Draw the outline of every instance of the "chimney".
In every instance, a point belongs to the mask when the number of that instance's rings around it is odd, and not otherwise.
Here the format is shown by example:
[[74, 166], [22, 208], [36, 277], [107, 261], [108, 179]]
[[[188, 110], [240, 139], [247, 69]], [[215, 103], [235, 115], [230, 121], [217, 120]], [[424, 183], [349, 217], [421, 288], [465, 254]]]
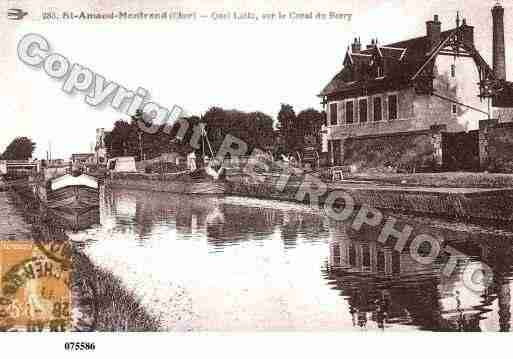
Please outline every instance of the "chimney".
[[429, 43], [430, 48], [427, 50], [430, 51], [437, 46], [438, 46], [441, 40], [441, 22], [439, 21], [439, 17], [438, 15], [434, 15], [434, 19], [426, 22], [427, 36]]
[[492, 8], [493, 26], [493, 69], [495, 77], [498, 79], [506, 80], [505, 48], [504, 29], [504, 9], [499, 2]]
[[352, 53], [360, 53], [361, 49], [361, 44], [359, 39], [358, 38], [354, 38], [354, 42], [352, 43], [351, 48]]
[[464, 41], [469, 44], [474, 44], [474, 27], [469, 25], [468, 26], [467, 19], [463, 18], [461, 27]]

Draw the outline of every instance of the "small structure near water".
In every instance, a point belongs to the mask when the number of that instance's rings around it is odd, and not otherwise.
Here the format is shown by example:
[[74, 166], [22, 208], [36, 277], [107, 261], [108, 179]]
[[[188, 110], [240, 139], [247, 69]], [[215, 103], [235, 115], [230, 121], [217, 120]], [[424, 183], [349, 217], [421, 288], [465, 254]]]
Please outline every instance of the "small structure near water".
[[107, 168], [111, 173], [124, 172], [137, 172], [136, 166], [135, 159], [134, 157], [114, 157], [116, 158], [109, 159], [107, 164]]

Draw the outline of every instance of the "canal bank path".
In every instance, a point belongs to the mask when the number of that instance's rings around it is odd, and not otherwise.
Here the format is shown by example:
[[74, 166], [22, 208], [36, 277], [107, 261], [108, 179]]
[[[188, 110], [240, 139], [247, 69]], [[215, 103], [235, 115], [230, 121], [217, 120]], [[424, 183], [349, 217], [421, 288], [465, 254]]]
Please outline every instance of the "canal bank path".
[[7, 191], [0, 191], [0, 240], [20, 239], [25, 240], [32, 238], [31, 227], [24, 219], [22, 213], [17, 209], [12, 200], [12, 199]]

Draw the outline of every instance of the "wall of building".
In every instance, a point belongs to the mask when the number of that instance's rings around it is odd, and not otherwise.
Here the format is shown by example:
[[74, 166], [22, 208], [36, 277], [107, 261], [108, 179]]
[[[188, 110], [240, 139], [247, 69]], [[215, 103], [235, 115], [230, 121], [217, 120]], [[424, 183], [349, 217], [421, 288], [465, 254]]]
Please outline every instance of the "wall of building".
[[[479, 91], [478, 85], [479, 79], [478, 71], [473, 59], [469, 58], [456, 58], [449, 56], [438, 56], [435, 62], [434, 74], [435, 78], [433, 84], [435, 93], [439, 94], [445, 97], [453, 99], [458, 102], [482, 111], [482, 112], [477, 111], [464, 106], [461, 106], [434, 96], [421, 96], [417, 97], [415, 107], [415, 116], [422, 118], [439, 118], [439, 120], [448, 126], [448, 131], [453, 132], [475, 130], [479, 128], [479, 121], [487, 118], [488, 106], [487, 100], [483, 101], [478, 97]], [[455, 105], [456, 112], [453, 113], [453, 105]]]
[[499, 122], [513, 122], [513, 108], [494, 108], [493, 111], [493, 115], [492, 117], [499, 120]]
[[[370, 136], [351, 137], [341, 141], [341, 156], [344, 165], [353, 166], [359, 171], [393, 172], [398, 171], [434, 171], [442, 169], [446, 165], [442, 160], [449, 154], [463, 159], [462, 153], [452, 153], [451, 151], [461, 151], [461, 148], [443, 146], [447, 140], [442, 133], [449, 132], [446, 125], [436, 125], [427, 130]], [[460, 133], [460, 135], [469, 135], [478, 132], [479, 143], [475, 142], [479, 149], [479, 165], [482, 170], [503, 173], [513, 173], [513, 122], [501, 123], [496, 119], [480, 121], [480, 130]], [[445, 153], [441, 151], [450, 151]]]
[[500, 123], [496, 120], [492, 120], [488, 121], [482, 121], [479, 135], [480, 145], [480, 156], [481, 166], [483, 170], [488, 170], [493, 172], [512, 173], [513, 171], [513, 122], [505, 123]]
[[355, 166], [358, 171], [365, 171], [372, 170], [382, 172], [402, 170], [407, 171], [417, 171], [428, 168], [431, 169], [436, 167], [435, 158], [436, 153], [435, 144], [435, 139], [431, 130], [378, 136], [351, 138], [344, 141], [344, 165]]
[[[452, 103], [432, 96], [415, 94], [414, 88], [396, 92], [392, 92], [382, 95], [383, 101], [383, 120], [378, 122], [372, 121], [370, 117], [367, 122], [363, 123], [358, 121], [358, 114], [354, 114], [355, 122], [351, 124], [345, 123], [345, 102], [338, 102], [338, 108], [337, 125], [330, 125], [330, 113], [328, 112], [327, 140], [340, 139], [344, 139], [350, 137], [365, 136], [424, 130], [428, 129], [434, 125], [446, 125], [448, 131], [453, 132], [463, 131], [467, 130], [466, 126], [460, 121], [458, 116], [463, 116], [465, 110], [458, 106], [458, 115], [452, 115]], [[388, 95], [397, 93], [398, 99], [398, 119], [389, 120], [388, 115]], [[368, 113], [372, 115], [373, 111], [372, 104], [369, 104]], [[374, 96], [369, 97], [369, 103], [371, 103]], [[447, 96], [447, 91], [443, 92], [439, 91]]]

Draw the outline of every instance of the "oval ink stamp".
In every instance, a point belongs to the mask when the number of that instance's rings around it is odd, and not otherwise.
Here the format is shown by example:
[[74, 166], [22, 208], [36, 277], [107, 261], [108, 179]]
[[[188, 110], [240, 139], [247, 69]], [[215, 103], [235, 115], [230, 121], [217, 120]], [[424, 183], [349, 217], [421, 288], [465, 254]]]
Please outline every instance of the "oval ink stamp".
[[[86, 288], [83, 281], [73, 275], [70, 245], [69, 241], [28, 241], [15, 240], [13, 241], [0, 241], [0, 331], [57, 332], [80, 330], [94, 330], [96, 325], [96, 311], [94, 293], [85, 289], [92, 284], [86, 282]], [[89, 293], [89, 298], [83, 298], [84, 293]]]

